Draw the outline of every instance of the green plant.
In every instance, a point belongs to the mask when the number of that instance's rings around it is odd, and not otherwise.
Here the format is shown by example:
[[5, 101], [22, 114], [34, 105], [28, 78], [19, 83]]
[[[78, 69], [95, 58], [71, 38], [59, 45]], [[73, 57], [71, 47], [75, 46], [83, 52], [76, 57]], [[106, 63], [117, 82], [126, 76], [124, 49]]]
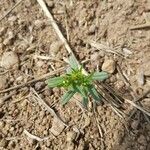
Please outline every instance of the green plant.
[[101, 94], [97, 91], [94, 85], [94, 82], [95, 80], [102, 81], [108, 78], [108, 74], [105, 72], [94, 72], [90, 74], [86, 75], [83, 72], [83, 71], [82, 67], [79, 67], [78, 63], [74, 57], [72, 56], [70, 57], [69, 58], [69, 67], [66, 74], [61, 76], [48, 79], [46, 82], [50, 88], [57, 87], [63, 87], [68, 90], [62, 97], [62, 103], [63, 105], [67, 103], [74, 95], [75, 93], [79, 93], [82, 97], [83, 98], [82, 102], [85, 107], [87, 107], [88, 101], [88, 96], [91, 95], [96, 102], [100, 102], [101, 98], [102, 98]]

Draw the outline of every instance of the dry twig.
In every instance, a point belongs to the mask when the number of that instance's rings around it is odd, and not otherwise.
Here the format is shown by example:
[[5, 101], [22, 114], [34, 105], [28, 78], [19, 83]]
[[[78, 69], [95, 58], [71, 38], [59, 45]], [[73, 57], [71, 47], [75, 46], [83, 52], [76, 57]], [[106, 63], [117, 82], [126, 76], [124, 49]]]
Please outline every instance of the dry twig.
[[53, 58], [49, 56], [35, 55], [32, 57], [35, 59], [48, 60], [56, 61], [61, 63], [65, 63], [64, 62], [56, 58]]
[[103, 44], [95, 42], [95, 41], [90, 40], [86, 42], [91, 45], [91, 46], [96, 48], [96, 49], [104, 51], [118, 55], [122, 57], [125, 56], [120, 52], [116, 51], [113, 49]]

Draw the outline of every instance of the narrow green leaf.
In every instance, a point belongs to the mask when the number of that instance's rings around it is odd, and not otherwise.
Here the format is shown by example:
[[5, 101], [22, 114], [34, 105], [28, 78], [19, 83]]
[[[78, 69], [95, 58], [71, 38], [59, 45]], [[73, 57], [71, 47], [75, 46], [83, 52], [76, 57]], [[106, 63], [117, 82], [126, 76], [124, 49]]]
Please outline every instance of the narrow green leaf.
[[77, 85], [74, 85], [73, 88], [76, 92], [82, 95], [82, 97], [87, 97], [87, 92], [85, 88]]
[[92, 80], [97, 80], [102, 81], [108, 78], [108, 73], [106, 72], [95, 72], [92, 77]]
[[88, 102], [88, 98], [87, 97], [83, 97], [82, 103], [85, 108], [87, 108]]
[[73, 73], [72, 72], [72, 70], [69, 66], [66, 70], [67, 74]]
[[89, 92], [93, 98], [94, 100], [99, 102], [100, 101], [102, 97], [101, 96], [98, 92], [94, 86], [89, 86], [88, 91], [89, 89]]
[[46, 81], [46, 83], [47, 83], [49, 87], [57, 87], [63, 84], [64, 78], [62, 77], [53, 77], [55, 78], [51, 78]]
[[69, 90], [71, 91], [67, 91], [67, 93], [65, 93], [62, 97], [62, 105], [65, 105], [73, 96], [76, 92], [74, 91]]
[[75, 57], [73, 56], [75, 55], [71, 55], [69, 58], [69, 63], [71, 68], [76, 69], [78, 69], [78, 63]]

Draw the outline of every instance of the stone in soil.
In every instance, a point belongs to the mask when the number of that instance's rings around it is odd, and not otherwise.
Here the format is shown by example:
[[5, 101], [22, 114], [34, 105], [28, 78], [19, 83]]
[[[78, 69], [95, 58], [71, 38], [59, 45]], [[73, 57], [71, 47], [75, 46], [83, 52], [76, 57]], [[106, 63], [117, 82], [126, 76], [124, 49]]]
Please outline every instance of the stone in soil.
[[102, 71], [105, 71], [112, 74], [113, 73], [114, 73], [116, 65], [116, 63], [113, 59], [109, 59], [107, 57], [102, 65]]
[[1, 63], [1, 67], [5, 68], [6, 69], [18, 68], [19, 64], [19, 59], [16, 53], [12, 51], [7, 51], [9, 52], [4, 52], [2, 56]]

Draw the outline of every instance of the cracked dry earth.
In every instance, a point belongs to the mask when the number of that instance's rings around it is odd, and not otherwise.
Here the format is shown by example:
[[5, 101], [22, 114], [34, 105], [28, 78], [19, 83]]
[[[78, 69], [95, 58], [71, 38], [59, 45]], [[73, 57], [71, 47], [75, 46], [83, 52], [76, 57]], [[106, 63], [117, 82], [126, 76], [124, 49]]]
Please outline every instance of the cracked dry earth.
[[[64, 92], [63, 89], [53, 88], [55, 89], [49, 89], [43, 80], [27, 86], [0, 94], [0, 149], [5, 150], [95, 150], [150, 150], [150, 126], [148, 118], [144, 116], [138, 109], [135, 114], [129, 119], [129, 117], [135, 109], [130, 105], [125, 102], [125, 110], [126, 116], [125, 120], [117, 115], [110, 105], [106, 104], [96, 106], [96, 112], [93, 111], [93, 103], [89, 102], [89, 111], [84, 113], [79, 105], [72, 100], [67, 105], [63, 107], [60, 102], [61, 96]], [[138, 98], [150, 89], [150, 28], [140, 28], [136, 30], [129, 30], [140, 25], [150, 22], [150, 0], [60, 0], [45, 0], [48, 7], [60, 29], [80, 62], [84, 62], [85, 69], [89, 72], [96, 70], [103, 70], [108, 71], [112, 76], [104, 82], [125, 97], [133, 101], [131, 94], [131, 88]], [[53, 28], [36, 0], [23, 0], [20, 4], [5, 17], [0, 23], [0, 90], [22, 84], [65, 66], [64, 58], [69, 56], [64, 46], [59, 39]], [[0, 18], [13, 6], [19, 1], [16, 0], [0, 0]], [[43, 100], [70, 126], [67, 127], [38, 102], [39, 98]], [[150, 95], [146, 95], [144, 99], [140, 103], [145, 110], [150, 111]], [[123, 79], [117, 68], [118, 63], [124, 75], [131, 84], [126, 84]], [[35, 91], [39, 97], [35, 96]]]

